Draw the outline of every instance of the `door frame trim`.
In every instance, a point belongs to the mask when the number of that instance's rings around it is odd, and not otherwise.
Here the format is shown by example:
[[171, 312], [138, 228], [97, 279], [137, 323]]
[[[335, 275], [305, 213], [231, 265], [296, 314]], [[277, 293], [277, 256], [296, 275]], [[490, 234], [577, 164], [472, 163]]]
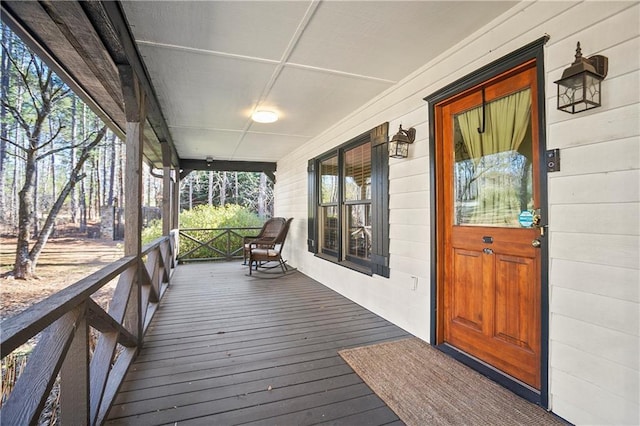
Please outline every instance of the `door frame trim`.
[[540, 204], [543, 224], [548, 224], [548, 202], [547, 173], [544, 161], [546, 148], [546, 112], [544, 58], [544, 46], [550, 37], [546, 35], [524, 46], [448, 85], [424, 98], [428, 104], [429, 122], [429, 146], [431, 229], [431, 262], [430, 266], [431, 276], [431, 332], [430, 343], [457, 359], [489, 377], [522, 397], [548, 409], [549, 305], [549, 255], [548, 238], [542, 238], [541, 255], [541, 321], [540, 328], [541, 336], [540, 361], [541, 387], [539, 392], [448, 345], [443, 345], [442, 326], [442, 309], [438, 309], [441, 299], [442, 269], [439, 265], [440, 258], [444, 255], [439, 253], [441, 226], [440, 222], [442, 214], [438, 214], [438, 204], [441, 197], [437, 178], [441, 162], [436, 159], [436, 105], [440, 102], [460, 94], [469, 89], [508, 71], [530, 60], [535, 60], [536, 74], [538, 89], [536, 96], [538, 111], [538, 135], [540, 190]]

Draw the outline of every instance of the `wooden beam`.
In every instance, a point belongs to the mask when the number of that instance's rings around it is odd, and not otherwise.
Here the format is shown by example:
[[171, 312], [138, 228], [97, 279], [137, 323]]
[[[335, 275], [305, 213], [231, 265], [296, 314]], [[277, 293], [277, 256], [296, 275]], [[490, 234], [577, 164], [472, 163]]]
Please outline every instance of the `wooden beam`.
[[277, 168], [277, 163], [273, 162], [232, 161], [213, 160], [213, 161], [190, 159], [182, 159], [180, 162], [180, 167], [184, 170], [180, 177], [183, 178], [193, 170], [218, 171], [260, 172], [265, 173], [268, 178], [275, 184], [276, 180], [275, 172]]
[[129, 64], [138, 78], [141, 86], [148, 98], [149, 107], [148, 110], [148, 119], [159, 141], [170, 145], [172, 153], [172, 164], [176, 167], [179, 160], [169, 129], [159, 104], [157, 96], [137, 48], [121, 7], [120, 2], [114, 1], [102, 1], [101, 3], [105, 13], [111, 22], [111, 28], [117, 35], [126, 56]]
[[183, 167], [179, 174], [179, 180], [183, 180], [193, 171], [195, 170], [191, 169], [185, 169]]
[[[78, 74], [78, 70], [71, 68], [65, 59], [58, 56], [47, 44], [51, 41], [41, 38], [48, 36], [62, 38], [63, 36], [56, 24], [43, 8], [39, 2], [9, 1], [0, 1], [2, 19], [22, 41], [58, 75], [71, 89], [78, 96], [101, 118], [118, 137], [124, 139], [124, 129], [117, 116], [118, 112], [110, 109], [109, 105], [104, 105], [104, 99], [98, 99], [94, 90]], [[47, 20], [51, 21], [49, 26]]]
[[105, 312], [100, 306], [91, 299], [87, 299], [87, 303], [88, 307], [87, 312], [87, 320], [89, 325], [103, 333], [118, 333], [117, 341], [125, 347], [135, 347], [137, 343], [137, 338], [110, 315]]

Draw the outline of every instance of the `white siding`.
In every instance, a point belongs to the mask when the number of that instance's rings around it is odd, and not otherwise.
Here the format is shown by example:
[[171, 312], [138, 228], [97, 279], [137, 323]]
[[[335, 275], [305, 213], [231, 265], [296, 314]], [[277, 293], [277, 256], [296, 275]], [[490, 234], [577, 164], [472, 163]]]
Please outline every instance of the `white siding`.
[[[286, 251], [289, 261], [303, 272], [427, 341], [430, 336], [430, 226], [429, 123], [425, 96], [547, 33], [551, 38], [545, 47], [547, 147], [561, 149], [561, 172], [549, 174], [550, 308], [550, 400], [552, 411], [571, 422], [582, 424], [640, 424], [639, 314], [640, 288], [640, 8], [639, 2], [523, 2], [379, 96], [278, 163], [276, 194], [276, 214], [295, 217]], [[417, 128], [417, 140], [410, 148], [410, 158], [403, 160], [390, 159], [390, 279], [366, 276], [316, 258], [307, 252], [307, 160], [385, 121], [390, 121], [390, 134], [394, 134], [400, 125]], [[584, 55], [602, 54], [609, 58], [609, 74], [602, 84], [603, 107], [572, 116], [555, 109], [555, 83], [572, 59], [577, 41], [581, 42]]]

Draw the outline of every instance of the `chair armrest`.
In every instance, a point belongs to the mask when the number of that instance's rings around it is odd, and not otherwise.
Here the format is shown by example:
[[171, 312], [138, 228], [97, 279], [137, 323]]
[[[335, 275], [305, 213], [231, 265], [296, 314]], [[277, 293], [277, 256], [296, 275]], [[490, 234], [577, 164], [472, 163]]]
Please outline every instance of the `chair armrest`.
[[243, 239], [243, 244], [246, 244], [258, 238], [258, 236], [244, 236]]
[[257, 238], [252, 240], [247, 243], [250, 244], [250, 248], [257, 247], [272, 247], [275, 243], [276, 238], [274, 237], [266, 237], [262, 238]]

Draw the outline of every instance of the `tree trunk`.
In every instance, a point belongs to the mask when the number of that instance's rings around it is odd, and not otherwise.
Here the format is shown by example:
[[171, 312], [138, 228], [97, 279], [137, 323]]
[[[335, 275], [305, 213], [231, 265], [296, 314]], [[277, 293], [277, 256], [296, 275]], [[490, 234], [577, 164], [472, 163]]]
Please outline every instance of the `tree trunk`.
[[266, 176], [263, 172], [260, 175], [259, 187], [258, 200], [258, 216], [263, 219], [266, 215], [266, 191], [267, 185], [266, 180]]
[[112, 133], [111, 141], [110, 146], [110, 155], [109, 178], [108, 187], [107, 206], [113, 206], [114, 193], [115, 177], [116, 155], [116, 137], [115, 133]]
[[101, 190], [100, 165], [100, 161], [99, 157], [94, 160], [94, 171], [95, 179], [93, 191], [95, 198], [95, 204], [92, 204], [92, 211], [95, 215], [94, 218], [99, 219], [100, 217], [100, 206], [102, 205], [101, 196]]
[[33, 192], [36, 167], [35, 154], [33, 150], [27, 150], [25, 166], [25, 182], [18, 194], [19, 200], [18, 225], [18, 236], [16, 248], [16, 255], [13, 273], [16, 279], [26, 279], [32, 277], [34, 273], [29, 254], [29, 243], [30, 239], [29, 234], [33, 217]]
[[[4, 222], [6, 218], [5, 178], [6, 141], [8, 135], [7, 114], [7, 110], [4, 104], [0, 102], [0, 222]], [[9, 58], [6, 50], [2, 49], [0, 68], [0, 98], [7, 98], [10, 81], [9, 66]], [[2, 32], [2, 45], [7, 47], [7, 49], [11, 49], [11, 41], [10, 32], [8, 26], [4, 25]]]
[[80, 217], [80, 222], [79, 231], [83, 233], [86, 232], [87, 226], [87, 218], [86, 197], [86, 193], [84, 181], [82, 179], [80, 187], [79, 209]]
[[[32, 215], [33, 235], [34, 239], [38, 235], [39, 231], [38, 214], [39, 207], [38, 200], [38, 186], [39, 172], [39, 168], [34, 155], [33, 164], [34, 174], [32, 187], [31, 188], [31, 192], [33, 197], [32, 206]], [[26, 167], [28, 168], [28, 164]]]
[[189, 182], [189, 210], [192, 210], [193, 208], [193, 173], [190, 177]]
[[213, 205], [214, 176], [213, 171], [209, 171], [208, 174], [208, 205], [211, 206]]
[[239, 204], [239, 196], [238, 177], [238, 173], [236, 170], [234, 173], [234, 202], [235, 204]]
[[84, 147], [76, 165], [69, 178], [52, 207], [45, 221], [41, 232], [38, 236], [37, 240], [29, 254], [30, 264], [33, 273], [35, 270], [39, 256], [47, 241], [54, 227], [57, 215], [62, 207], [65, 200], [74, 187], [78, 180], [84, 178], [84, 175], [79, 175], [84, 163], [89, 156], [92, 149], [99, 144], [106, 132], [106, 125], [98, 133], [95, 138], [91, 143]]
[[227, 178], [227, 172], [225, 171], [223, 172], [222, 173], [222, 179], [220, 187], [220, 206], [225, 206], [226, 202], [226, 198]]
[[100, 209], [102, 205], [108, 205], [108, 191], [107, 187], [108, 183], [107, 162], [107, 147], [103, 146], [99, 151], [101, 160], [101, 169], [102, 173], [100, 178], [101, 186], [101, 199], [100, 197], [101, 202], [98, 206], [98, 214], [100, 214]]
[[[72, 95], [71, 128], [71, 146], [74, 147], [76, 143], [77, 135], [76, 117], [77, 105], [77, 97]], [[77, 192], [75, 188], [71, 191], [69, 199], [70, 209], [70, 214], [72, 223], [75, 224], [77, 223], [77, 213], [78, 207], [77, 196]], [[75, 168], [76, 164], [76, 155], [75, 148], [71, 148], [69, 155], [70, 157], [69, 166], [69, 170], [70, 174]]]
[[[56, 170], [55, 166], [55, 162], [56, 154], [51, 154], [50, 161], [50, 166], [51, 190], [51, 199], [52, 201], [56, 199], [56, 181], [55, 174], [56, 176], [55, 170]], [[49, 130], [52, 135], [54, 132], [51, 120], [51, 117], [49, 117]], [[52, 150], [56, 149], [55, 148], [55, 140], [52, 140], [50, 145]]]

